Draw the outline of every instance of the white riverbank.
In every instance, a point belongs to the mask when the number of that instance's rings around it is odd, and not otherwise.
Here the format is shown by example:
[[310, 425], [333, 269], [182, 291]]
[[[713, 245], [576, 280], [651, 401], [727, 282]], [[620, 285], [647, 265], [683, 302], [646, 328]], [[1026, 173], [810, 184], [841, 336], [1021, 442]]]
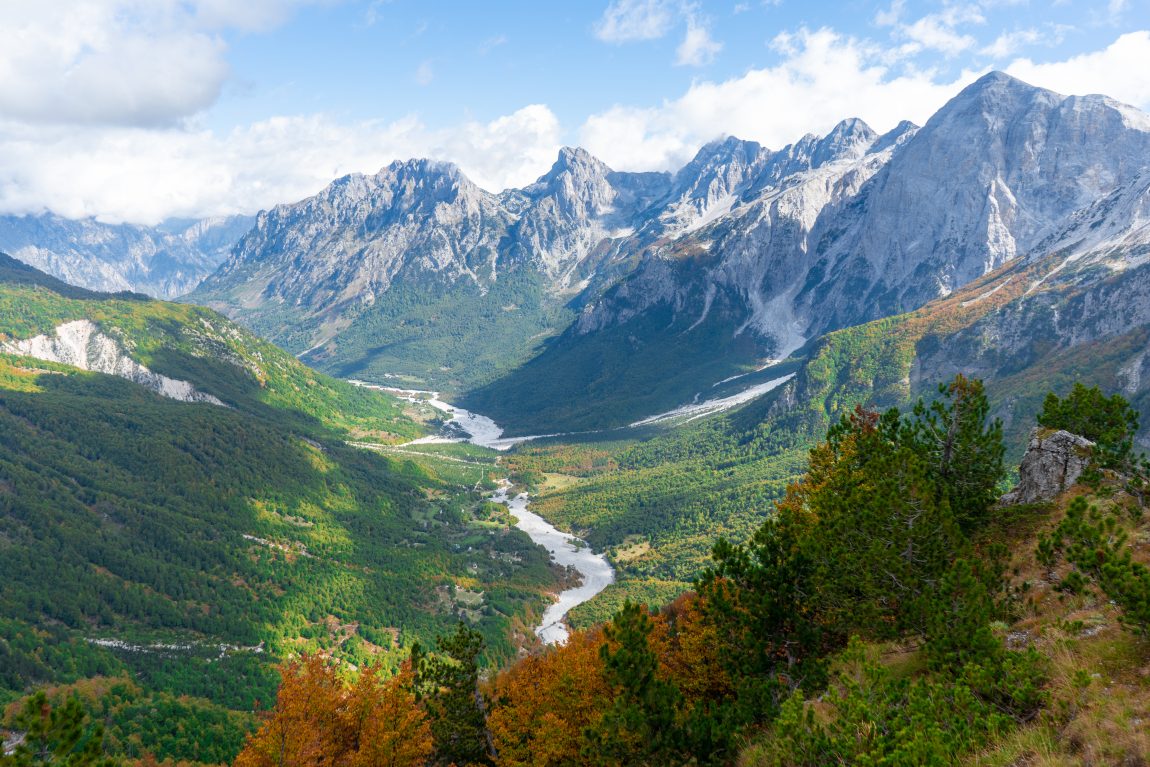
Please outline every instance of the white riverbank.
[[528, 510], [529, 496], [524, 493], [509, 497], [510, 484], [504, 483], [491, 500], [505, 504], [516, 521], [516, 527], [528, 534], [532, 541], [548, 550], [554, 561], [563, 566], [572, 567], [581, 575], [581, 585], [560, 592], [556, 602], [547, 607], [540, 626], [534, 632], [547, 644], [564, 643], [570, 634], [564, 620], [570, 610], [596, 596], [615, 580], [614, 570], [604, 555], [596, 553], [582, 541], [573, 535], [560, 531], [538, 515]]
[[[594, 552], [577, 537], [560, 531], [538, 515], [529, 510], [529, 496], [525, 493], [510, 497], [510, 484], [505, 482], [491, 499], [508, 507], [519, 529], [550, 552], [552, 559], [561, 565], [573, 567], [581, 576], [581, 585], [560, 592], [555, 603], [546, 608], [541, 625], [534, 630], [544, 642], [550, 644], [565, 642], [569, 634], [565, 619], [570, 610], [596, 596], [615, 580], [615, 573], [605, 556]], [[507, 450], [516, 444], [546, 437], [565, 436], [557, 434], [504, 438], [502, 429], [492, 419], [455, 406], [440, 399], [438, 392], [397, 388], [352, 380], [352, 384], [387, 392], [404, 400], [426, 404], [450, 415], [450, 419], [440, 434], [424, 437], [398, 446], [468, 442], [501, 451]], [[634, 422], [623, 429], [665, 422], [683, 423], [736, 407], [764, 394], [791, 379], [794, 373], [747, 388], [734, 395], [693, 403]]]

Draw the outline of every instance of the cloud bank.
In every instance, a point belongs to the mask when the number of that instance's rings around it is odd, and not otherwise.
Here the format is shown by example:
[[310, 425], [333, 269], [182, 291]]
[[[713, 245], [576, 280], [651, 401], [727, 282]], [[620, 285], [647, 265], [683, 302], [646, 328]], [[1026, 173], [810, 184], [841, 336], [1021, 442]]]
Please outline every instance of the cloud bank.
[[[908, 118], [920, 124], [985, 69], [967, 70], [947, 77], [913, 67], [913, 51], [929, 45], [941, 52], [971, 49], [960, 24], [973, 22], [970, 14], [904, 19], [897, 4], [875, 21], [891, 31], [892, 45], [882, 45], [825, 27], [778, 34], [770, 43], [777, 63], [722, 81], [698, 79], [677, 98], [650, 105], [617, 105], [587, 117], [579, 124], [563, 125], [546, 104], [531, 104], [492, 120], [429, 127], [416, 114], [389, 121], [347, 121], [325, 114], [281, 115], [223, 132], [204, 129], [202, 117], [229, 78], [225, 32], [270, 29], [304, 5], [325, 0], [5, 0], [0, 5], [0, 27], [9, 32], [0, 65], [0, 213], [38, 213], [48, 209], [65, 216], [152, 224], [172, 216], [191, 217], [253, 211], [312, 195], [336, 177], [352, 172], [372, 173], [395, 158], [430, 157], [456, 162], [478, 184], [493, 191], [528, 184], [548, 169], [562, 143], [578, 143], [618, 170], [675, 170], [703, 144], [721, 135], [734, 135], [777, 148], [808, 133], [824, 133], [845, 117], [860, 117], [881, 132]], [[1103, 49], [1061, 61], [1001, 60], [1039, 33], [1020, 31], [993, 43], [995, 65], [1028, 82], [1064, 93], [1102, 92], [1145, 110], [1150, 109], [1150, 80], [1143, 73], [1150, 56], [1150, 30], [1124, 33]], [[721, 51], [689, 3], [661, 0], [614, 0], [592, 33], [614, 45], [685, 31], [678, 63], [698, 65]]]

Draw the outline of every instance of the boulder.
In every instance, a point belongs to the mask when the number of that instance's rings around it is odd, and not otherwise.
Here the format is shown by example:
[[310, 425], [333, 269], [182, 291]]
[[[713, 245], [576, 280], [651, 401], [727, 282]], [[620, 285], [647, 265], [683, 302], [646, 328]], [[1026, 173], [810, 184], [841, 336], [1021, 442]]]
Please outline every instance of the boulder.
[[1094, 443], [1083, 437], [1063, 430], [1053, 431], [1036, 427], [1031, 434], [1027, 451], [1019, 466], [1019, 484], [999, 500], [1002, 505], [1009, 505], [1050, 501], [1075, 483], [1089, 464]]

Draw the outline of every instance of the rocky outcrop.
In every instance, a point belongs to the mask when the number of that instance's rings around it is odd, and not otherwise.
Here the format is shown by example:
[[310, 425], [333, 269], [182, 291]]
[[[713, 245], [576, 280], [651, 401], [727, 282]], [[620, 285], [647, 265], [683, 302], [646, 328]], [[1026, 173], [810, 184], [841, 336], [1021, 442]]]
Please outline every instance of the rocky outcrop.
[[1027, 451], [1019, 467], [1020, 481], [1015, 488], [1001, 498], [1000, 504], [1010, 505], [1050, 501], [1075, 483], [1089, 464], [1094, 443], [1083, 437], [1063, 430], [1053, 431], [1036, 427], [1031, 436]]
[[101, 332], [95, 324], [88, 320], [79, 320], [59, 325], [52, 336], [42, 335], [33, 338], [0, 343], [0, 352], [32, 357], [38, 359], [72, 366], [84, 370], [103, 373], [124, 378], [149, 389], [163, 396], [185, 402], [205, 403], [221, 406], [225, 405], [217, 397], [199, 391], [189, 382], [168, 377], [154, 372], [129, 357], [115, 340]]

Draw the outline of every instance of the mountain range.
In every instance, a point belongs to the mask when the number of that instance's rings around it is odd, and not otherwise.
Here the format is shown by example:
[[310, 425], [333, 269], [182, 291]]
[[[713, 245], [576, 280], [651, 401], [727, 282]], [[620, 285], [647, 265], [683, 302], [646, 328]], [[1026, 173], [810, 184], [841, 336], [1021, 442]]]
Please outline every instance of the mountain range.
[[399, 376], [420, 387], [453, 390], [467, 404], [520, 432], [616, 426], [687, 401], [714, 383], [786, 357], [826, 332], [916, 309], [1009, 264], [1036, 263], [1058, 249], [1075, 251], [1122, 236], [1122, 248], [1139, 248], [1146, 236], [1131, 218], [1150, 159], [1150, 117], [1104, 96], [1065, 97], [995, 72], [966, 87], [920, 128], [905, 122], [882, 136], [858, 119], [846, 119], [825, 136], [807, 136], [777, 151], [731, 137], [713, 142], [676, 173], [617, 173], [581, 149], [563, 149], [551, 170], [530, 186], [494, 194], [479, 188], [452, 164], [423, 160], [393, 163], [373, 176], [353, 175], [339, 179], [315, 197], [262, 212], [225, 262], [189, 297], [235, 317], [328, 373], [380, 381]]
[[251, 226], [252, 216], [237, 215], [193, 220], [172, 220], [155, 227], [132, 224], [107, 224], [93, 218], [70, 219], [51, 213], [0, 216], [0, 250], [70, 284], [98, 291], [132, 291], [160, 298], [175, 298], [193, 289], [224, 260], [236, 242]]
[[[0, 633], [0, 702], [47, 683], [98, 687], [115, 752], [215, 764], [232, 759], [255, 721], [252, 699], [274, 695], [274, 662], [304, 648], [396, 668], [415, 641], [426, 642], [463, 619], [485, 637], [493, 666], [531, 649], [539, 610], [562, 575], [489, 498], [503, 475], [532, 493], [532, 510], [585, 539], [613, 563], [618, 580], [569, 616], [574, 626], [607, 620], [627, 599], [659, 606], [678, 597], [708, 565], [716, 537], [747, 541], [806, 465], [810, 448], [854, 407], [906, 406], [961, 373], [986, 380], [991, 415], [1003, 418], [1010, 460], [1017, 459], [1045, 395], [1080, 382], [1123, 394], [1150, 421], [1150, 117], [1103, 96], [1064, 97], [994, 72], [965, 89], [920, 127], [905, 122], [881, 135], [856, 118], [776, 151], [731, 136], [709, 144], [677, 173], [618, 173], [580, 148], [562, 149], [552, 169], [526, 188], [487, 193], [451, 164], [417, 159], [337, 180], [315, 197], [243, 218], [136, 227], [45, 216], [0, 218], [0, 244], [51, 267], [57, 278], [0, 254]], [[530, 442], [508, 453], [420, 439], [442, 423], [421, 395], [402, 400], [336, 379], [350, 377], [402, 388], [437, 389], [519, 435], [590, 431]], [[680, 405], [770, 389], [747, 405], [719, 417], [644, 418]], [[190, 290], [217, 263], [219, 267], [178, 304], [147, 298]]]

